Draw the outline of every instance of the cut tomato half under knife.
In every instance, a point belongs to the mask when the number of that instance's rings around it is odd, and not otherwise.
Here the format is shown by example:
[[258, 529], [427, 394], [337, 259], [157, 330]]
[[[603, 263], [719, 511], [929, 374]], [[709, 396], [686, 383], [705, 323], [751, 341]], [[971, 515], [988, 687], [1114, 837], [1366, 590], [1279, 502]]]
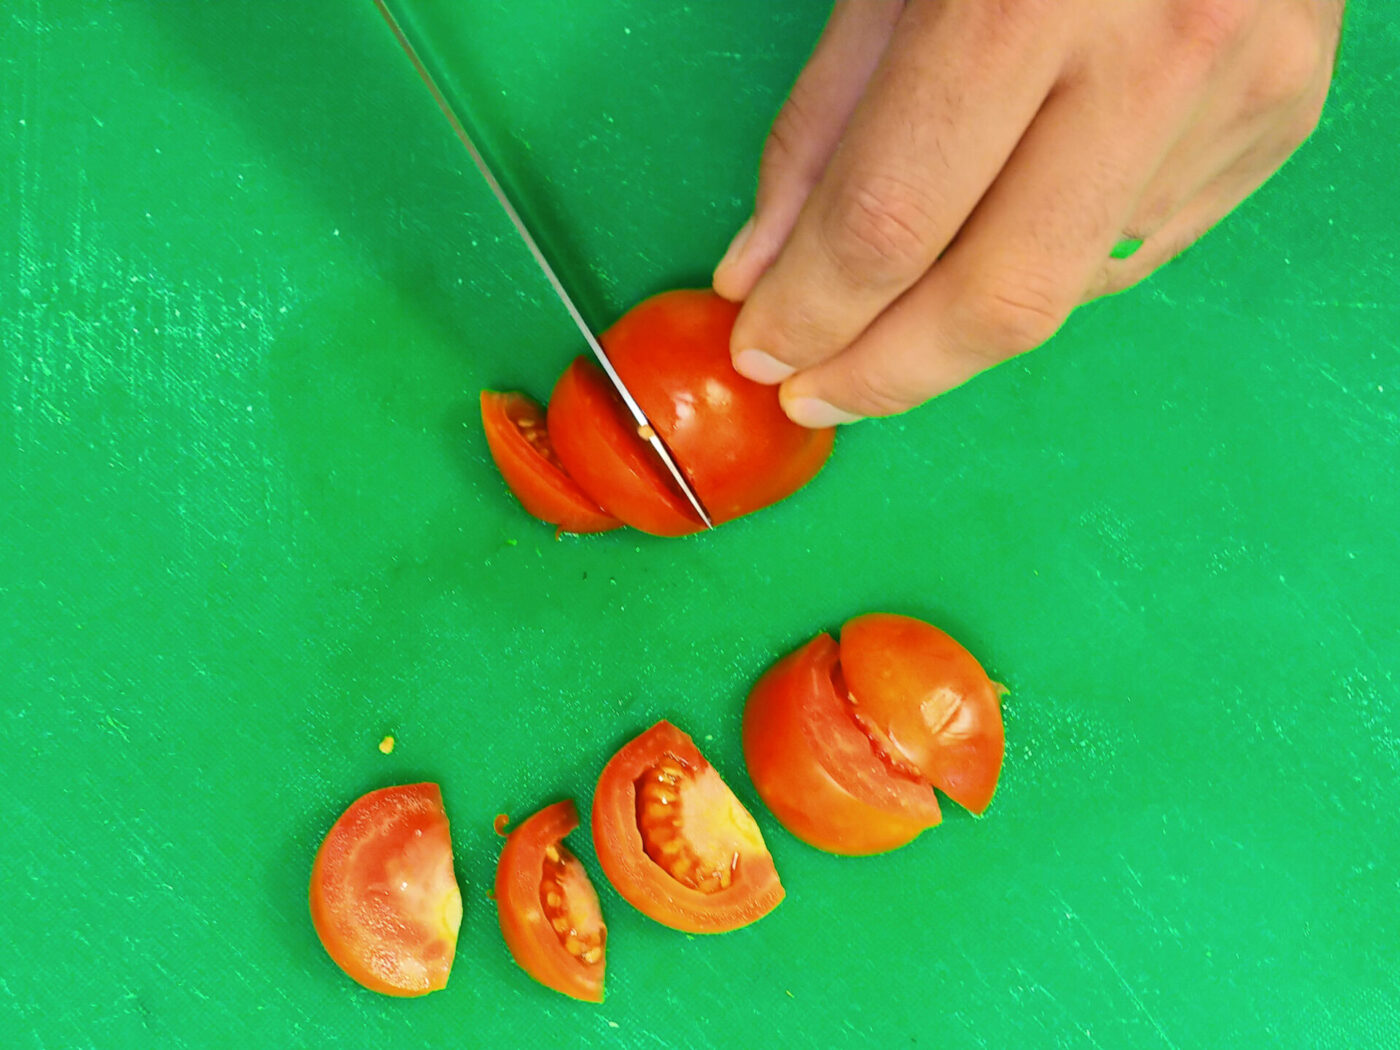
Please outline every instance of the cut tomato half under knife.
[[618, 528], [622, 523], [598, 505], [565, 470], [550, 441], [544, 410], [533, 400], [518, 392], [482, 391], [480, 400], [485, 436], [493, 459], [510, 489], [529, 513], [570, 533], [592, 533]]
[[606, 930], [596, 892], [581, 863], [561, 842], [579, 823], [574, 802], [565, 800], [544, 808], [514, 829], [508, 837], [497, 864], [495, 895], [503, 937], [515, 961], [535, 980], [570, 997], [592, 1002], [603, 1001]]
[[313, 866], [309, 897], [312, 922], [329, 955], [349, 976], [371, 990], [395, 996], [419, 996], [445, 987], [452, 966], [462, 913], [462, 900], [453, 869], [450, 835], [438, 784], [425, 783], [379, 789], [358, 799], [337, 820], [322, 843]]
[[609, 761], [600, 776], [593, 803], [592, 830], [598, 859], [609, 881], [628, 902], [654, 920], [691, 933], [718, 933], [740, 928], [766, 915], [783, 899], [784, 891], [755, 821], [685, 733], [663, 720], [623, 747]]

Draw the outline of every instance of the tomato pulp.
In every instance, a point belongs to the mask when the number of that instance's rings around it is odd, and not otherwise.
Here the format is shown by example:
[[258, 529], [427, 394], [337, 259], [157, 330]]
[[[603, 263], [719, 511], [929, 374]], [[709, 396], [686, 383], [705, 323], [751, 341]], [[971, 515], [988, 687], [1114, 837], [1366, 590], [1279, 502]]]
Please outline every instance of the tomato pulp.
[[384, 788], [361, 797], [347, 809], [328, 832], [314, 861], [309, 895], [312, 920], [321, 941], [334, 961], [351, 977], [371, 990], [397, 996], [419, 996], [445, 987], [453, 962], [463, 906], [453, 869], [449, 828], [438, 785], [426, 783]]
[[629, 903], [660, 923], [692, 933], [714, 933], [737, 929], [769, 913], [785, 894], [768, 850], [752, 817], [698, 750], [691, 738], [668, 722], [662, 720], [618, 751], [602, 770], [593, 801], [592, 828], [598, 860], [610, 882]]
[[562, 839], [579, 825], [574, 803], [565, 799], [534, 814], [510, 833], [499, 857], [495, 883], [495, 895], [503, 938], [517, 963], [537, 981], [564, 994], [586, 1001], [603, 1001], [606, 932], [596, 891], [578, 859], [563, 844]]
[[897, 848], [942, 820], [934, 787], [977, 814], [986, 811], [998, 780], [1005, 745], [999, 691], [969, 652], [940, 630], [913, 618], [884, 613], [854, 618], [842, 628], [840, 644], [823, 633], [767, 670], [750, 693], [743, 720], [743, 744], [747, 766], [760, 796], [783, 825], [810, 845], [837, 854], [869, 854]]

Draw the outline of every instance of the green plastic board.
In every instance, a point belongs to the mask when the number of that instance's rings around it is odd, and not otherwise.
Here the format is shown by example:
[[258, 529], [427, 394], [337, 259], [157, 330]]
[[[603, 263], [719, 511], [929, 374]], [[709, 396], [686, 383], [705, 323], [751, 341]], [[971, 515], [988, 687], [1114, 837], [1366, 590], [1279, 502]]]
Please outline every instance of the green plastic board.
[[[0, 1037], [8, 1048], [534, 1047], [1343, 1048], [1400, 1046], [1400, 565], [1400, 195], [1396, 191], [1400, 24], [1387, 0], [1355, 0], [1324, 125], [1289, 165], [1225, 224], [1138, 290], [1080, 310], [1054, 341], [907, 416], [844, 429], [827, 470], [795, 499], [702, 536], [669, 542], [630, 532], [560, 540], [513, 504], [489, 461], [475, 407], [482, 386], [546, 393], [580, 342], [371, 3], [12, 0], [0, 15]], [[465, 96], [596, 324], [661, 288], [700, 284], [747, 212], [766, 127], [819, 31], [826, 6], [814, 3], [418, 2], [401, 7], [418, 38]], [[978, 821], [948, 805], [944, 825], [888, 857], [838, 860], [788, 837], [755, 799], [737, 735], [745, 691], [770, 662], [819, 631], [874, 608], [913, 613], [946, 627], [1007, 685], [1008, 756], [997, 801]], [[689, 731], [759, 819], [789, 893], [776, 913], [734, 935], [689, 938], [644, 919], [603, 883], [585, 831], [571, 841], [597, 881], [610, 928], [607, 1002], [586, 1007], [537, 987], [509, 960], [487, 895], [499, 846], [491, 822], [569, 796], [583, 803], [615, 747], [663, 715]], [[349, 982], [322, 951], [306, 914], [306, 882], [318, 841], [345, 804], [371, 788], [429, 778], [443, 785], [467, 911], [449, 989], [417, 1002], [381, 998]]]

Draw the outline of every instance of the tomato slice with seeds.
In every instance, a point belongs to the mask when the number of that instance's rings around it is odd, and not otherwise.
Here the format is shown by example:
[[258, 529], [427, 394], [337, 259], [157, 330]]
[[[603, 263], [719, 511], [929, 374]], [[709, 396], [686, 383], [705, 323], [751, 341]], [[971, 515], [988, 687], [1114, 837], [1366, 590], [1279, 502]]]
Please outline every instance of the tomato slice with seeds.
[[480, 400], [485, 436], [493, 459], [510, 489], [529, 513], [570, 533], [592, 533], [618, 528], [622, 523], [598, 505], [565, 470], [549, 439], [544, 410], [533, 400], [518, 392], [487, 391], [481, 393]]
[[754, 686], [744, 710], [742, 736], [747, 767], [758, 793], [777, 819], [798, 838], [826, 852], [855, 855], [883, 852], [902, 846], [942, 819], [933, 788], [896, 768], [880, 754], [853, 717], [840, 672], [837, 642], [824, 632], [771, 667]]
[[744, 713], [743, 738], [746, 764], [760, 796], [783, 825], [806, 842], [829, 852], [852, 854], [883, 852], [901, 846], [941, 820], [934, 787], [977, 814], [986, 810], [996, 786], [1004, 751], [999, 689], [970, 654], [947, 635], [921, 620], [889, 614], [873, 614], [852, 619], [842, 629], [840, 643], [823, 633], [770, 668], [751, 691]]
[[928, 623], [910, 616], [876, 613], [856, 617], [842, 626], [840, 647], [841, 665], [857, 719], [865, 730], [895, 762], [935, 786], [970, 811], [981, 815], [988, 807], [995, 791], [1004, 754], [1004, 731], [1000, 703], [1001, 687], [992, 682], [976, 659], [949, 635]]
[[743, 927], [769, 913], [785, 896], [767, 847], [753, 818], [695, 746], [689, 735], [663, 720], [617, 751], [601, 773], [593, 801], [592, 828], [598, 860], [610, 882], [627, 901], [651, 918], [673, 928], [694, 933], [718, 933]]
[[551, 440], [565, 469], [612, 514], [634, 528], [659, 536], [681, 536], [699, 531], [704, 527], [651, 448], [639, 437], [635, 423], [601, 369], [588, 358], [579, 357], [568, 367], [556, 385], [549, 402], [547, 420]]
[[397, 996], [418, 996], [445, 987], [452, 966], [462, 913], [462, 901], [453, 868], [449, 827], [438, 784], [425, 783], [379, 789], [359, 798], [336, 821], [320, 847], [313, 866], [309, 898], [312, 923], [331, 958], [351, 977], [371, 990]]
[[578, 826], [578, 813], [572, 800], [563, 800], [540, 811], [515, 828], [507, 838], [497, 866], [495, 892], [502, 934], [515, 961], [536, 981], [573, 998], [593, 1002], [603, 1001], [606, 932], [597, 895], [581, 863], [563, 844], [561, 840]]

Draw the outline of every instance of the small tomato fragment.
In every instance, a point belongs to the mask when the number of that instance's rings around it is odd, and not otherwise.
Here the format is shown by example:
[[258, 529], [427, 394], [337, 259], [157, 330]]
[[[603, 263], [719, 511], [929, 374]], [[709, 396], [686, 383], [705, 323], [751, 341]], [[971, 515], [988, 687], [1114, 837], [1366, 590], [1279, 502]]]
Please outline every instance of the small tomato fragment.
[[592, 1002], [603, 1001], [606, 932], [596, 891], [579, 861], [562, 843], [562, 838], [578, 826], [578, 814], [572, 801], [566, 800], [544, 808], [514, 829], [507, 838], [497, 865], [495, 892], [502, 935], [516, 962], [535, 980], [570, 997]]
[[520, 393], [482, 391], [480, 399], [485, 436], [493, 459], [510, 489], [529, 513], [570, 533], [600, 532], [620, 527], [621, 522], [598, 506], [566, 472], [549, 439], [544, 411], [537, 403]]
[[445, 987], [452, 966], [462, 913], [462, 900], [453, 869], [450, 835], [438, 785], [428, 783], [384, 788], [365, 795], [352, 804], [333, 825], [315, 856], [308, 899], [314, 927], [330, 956], [350, 977], [371, 990], [397, 996], [418, 996]]
[[761, 833], [750, 815], [685, 733], [663, 720], [620, 749], [607, 764], [600, 776], [593, 803], [592, 828], [598, 859], [609, 881], [630, 904], [658, 922], [691, 933], [725, 932], [747, 925], [771, 911], [783, 899], [784, 891]]

